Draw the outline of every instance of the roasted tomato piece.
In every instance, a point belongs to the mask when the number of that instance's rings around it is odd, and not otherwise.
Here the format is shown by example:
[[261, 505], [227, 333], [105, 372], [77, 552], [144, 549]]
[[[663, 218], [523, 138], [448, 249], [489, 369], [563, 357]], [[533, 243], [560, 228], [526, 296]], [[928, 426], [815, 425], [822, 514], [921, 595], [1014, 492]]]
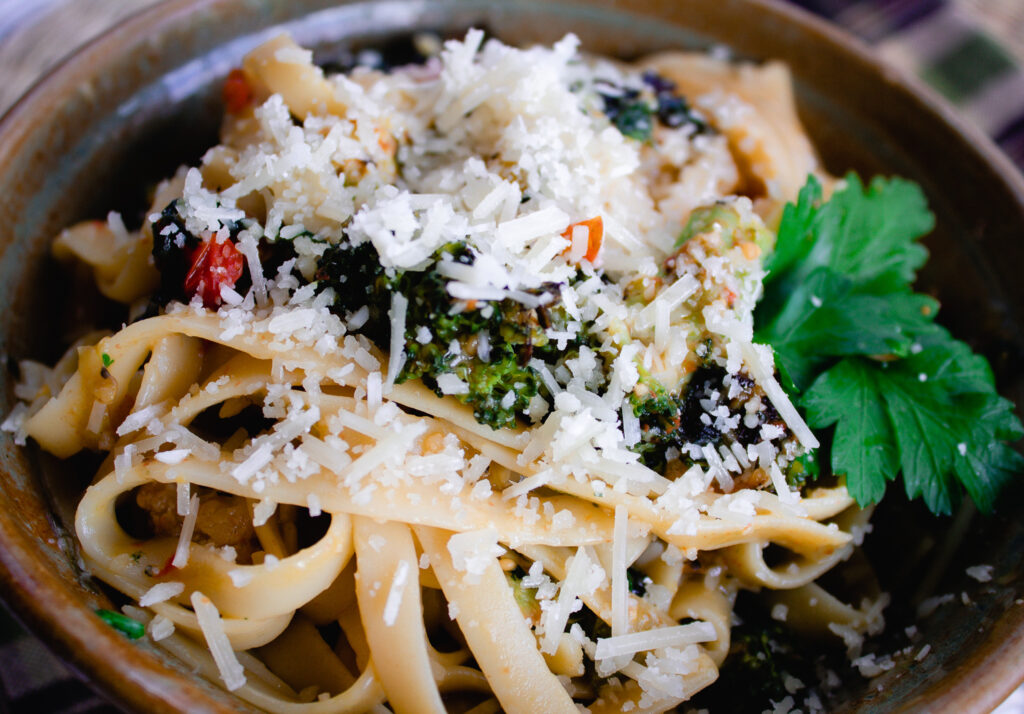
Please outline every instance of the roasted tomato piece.
[[207, 308], [215, 308], [221, 304], [221, 287], [233, 288], [244, 272], [244, 258], [235, 245], [229, 241], [219, 242], [211, 238], [198, 246], [190, 255], [191, 266], [185, 278], [184, 286], [186, 294], [190, 297], [199, 294]]
[[242, 70], [238, 68], [231, 70], [222, 87], [222, 97], [228, 112], [234, 114], [240, 113], [251, 101], [253, 97], [252, 89]]

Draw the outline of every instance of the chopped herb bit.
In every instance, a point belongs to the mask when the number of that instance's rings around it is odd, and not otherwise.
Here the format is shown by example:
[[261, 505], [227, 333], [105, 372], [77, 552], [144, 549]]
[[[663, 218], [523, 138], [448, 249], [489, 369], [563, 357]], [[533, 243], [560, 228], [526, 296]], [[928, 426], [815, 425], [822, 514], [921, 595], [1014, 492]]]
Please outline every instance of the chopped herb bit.
[[791, 488], [802, 489], [815, 482], [819, 478], [820, 472], [820, 466], [816, 452], [808, 452], [791, 462], [785, 473], [787, 483]]
[[104, 368], [108, 368], [112, 365], [114, 361], [108, 353], [104, 352], [101, 356], [102, 363]]
[[505, 573], [507, 581], [513, 590], [514, 597], [524, 617], [535, 622], [539, 622], [542, 611], [539, 603], [536, 598], [536, 588], [527, 588], [522, 585], [522, 581], [527, 575], [526, 571], [517, 566], [514, 570]]
[[130, 639], [135, 640], [141, 638], [145, 632], [145, 628], [144, 624], [136, 620], [125, 615], [104, 609], [96, 609], [96, 614], [111, 627], [120, 632]]

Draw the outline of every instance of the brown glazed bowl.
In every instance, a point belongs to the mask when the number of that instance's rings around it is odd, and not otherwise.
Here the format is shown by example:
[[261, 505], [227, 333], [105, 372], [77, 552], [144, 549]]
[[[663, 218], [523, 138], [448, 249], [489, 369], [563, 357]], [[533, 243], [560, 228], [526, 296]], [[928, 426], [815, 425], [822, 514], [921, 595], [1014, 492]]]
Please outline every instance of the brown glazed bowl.
[[[169, 0], [111, 30], [53, 71], [0, 122], [0, 355], [7, 367], [0, 395], [0, 416], [11, 410], [15, 360], [30, 357], [52, 362], [69, 330], [88, 311], [104, 308], [59, 273], [48, 256], [48, 242], [62, 226], [116, 209], [132, 214], [142, 209], [146, 183], [198, 158], [215, 140], [220, 115], [218, 83], [248, 50], [281, 24], [325, 58], [341, 49], [379, 44], [394, 34], [422, 28], [452, 34], [479, 25], [511, 43], [551, 42], [570, 30], [580, 35], [585, 50], [628, 58], [663, 49], [729, 46], [738, 57], [784, 59], [794, 71], [800, 113], [831, 171], [902, 174], [922, 184], [938, 217], [938, 229], [927, 241], [933, 255], [920, 286], [943, 301], [942, 321], [990, 358], [1002, 393], [1024, 405], [1024, 279], [1024, 180], [990, 143], [926, 90], [881, 64], [869, 50], [832, 28], [791, 8], [763, 0], [401, 0], [370, 2], [321, 0]], [[896, 667], [872, 681], [850, 671], [831, 711], [989, 712], [1024, 679], [1024, 503], [1019, 486], [1005, 493], [996, 515], [981, 518], [968, 505], [951, 518], [933, 519], [890, 487], [867, 541], [867, 552], [893, 599], [881, 650], [893, 653], [909, 644], [902, 630], [914, 623], [922, 634], [911, 654], [896, 657]], [[95, 607], [111, 606], [107, 594], [80, 571], [71, 526], [74, 503], [95, 465], [87, 456], [60, 465], [35, 449], [16, 447], [7, 433], [0, 438], [0, 591], [25, 624], [98, 689], [126, 709], [149, 712], [226, 712], [252, 709], [145, 642], [131, 643], [91, 614]], [[947, 592], [957, 597], [920, 622], [913, 614], [920, 599]], [[982, 563], [994, 565], [994, 580], [983, 585], [967, 578], [963, 568]], [[931, 654], [918, 663], [914, 656], [926, 642]]]

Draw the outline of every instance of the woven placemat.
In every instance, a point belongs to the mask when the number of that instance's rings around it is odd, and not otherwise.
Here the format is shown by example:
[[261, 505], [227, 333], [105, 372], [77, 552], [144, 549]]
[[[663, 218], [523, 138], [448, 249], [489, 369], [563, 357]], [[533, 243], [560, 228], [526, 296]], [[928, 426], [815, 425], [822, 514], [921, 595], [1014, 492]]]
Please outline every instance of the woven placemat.
[[956, 0], [958, 4], [989, 33], [1014, 54], [1018, 61], [1024, 64], [1024, 0]]

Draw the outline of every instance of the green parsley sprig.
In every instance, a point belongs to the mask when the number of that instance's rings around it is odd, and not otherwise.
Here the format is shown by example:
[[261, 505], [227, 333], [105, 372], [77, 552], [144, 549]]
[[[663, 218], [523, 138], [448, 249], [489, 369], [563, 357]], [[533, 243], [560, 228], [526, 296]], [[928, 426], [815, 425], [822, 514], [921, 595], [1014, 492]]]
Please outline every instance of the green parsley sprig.
[[934, 322], [939, 305], [931, 298], [914, 292], [911, 285], [928, 252], [917, 241], [935, 225], [920, 187], [906, 180], [876, 177], [867, 187], [852, 173], [843, 186], [824, 202], [820, 183], [812, 177], [782, 215], [775, 252], [768, 259], [764, 298], [755, 312], [757, 341], [772, 344], [783, 383], [805, 412], [810, 427], [820, 430], [833, 426], [830, 461], [834, 472], [845, 476], [849, 492], [862, 506], [882, 499], [887, 483], [901, 473], [908, 498], [922, 497], [933, 513], [950, 513], [965, 489], [981, 511], [991, 511], [1000, 488], [1024, 467], [1024, 459], [1008, 445], [1024, 434], [1011, 402], [997, 395], [989, 363]]

